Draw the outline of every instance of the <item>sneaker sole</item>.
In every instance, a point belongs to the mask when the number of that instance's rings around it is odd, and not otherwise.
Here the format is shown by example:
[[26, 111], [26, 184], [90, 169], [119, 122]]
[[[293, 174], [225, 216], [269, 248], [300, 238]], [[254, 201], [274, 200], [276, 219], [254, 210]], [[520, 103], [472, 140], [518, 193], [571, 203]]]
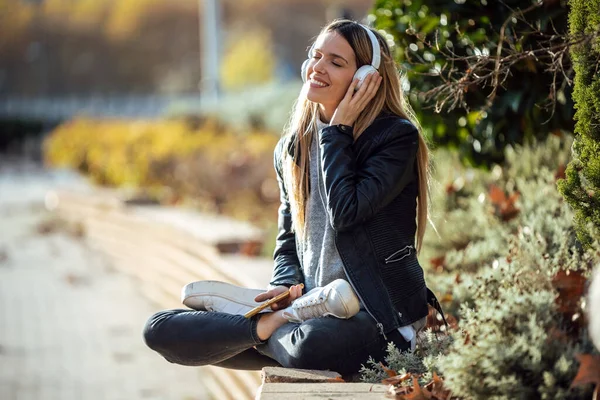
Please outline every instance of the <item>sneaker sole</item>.
[[[260, 294], [264, 293], [266, 290], [239, 287], [225, 282], [205, 280], [190, 283], [184, 286], [181, 293], [181, 300], [183, 304], [192, 309], [204, 309], [204, 304], [203, 297], [207, 295], [217, 296], [252, 308], [259, 306], [263, 302], [255, 302], [254, 298]], [[269, 309], [264, 311], [271, 311]]]

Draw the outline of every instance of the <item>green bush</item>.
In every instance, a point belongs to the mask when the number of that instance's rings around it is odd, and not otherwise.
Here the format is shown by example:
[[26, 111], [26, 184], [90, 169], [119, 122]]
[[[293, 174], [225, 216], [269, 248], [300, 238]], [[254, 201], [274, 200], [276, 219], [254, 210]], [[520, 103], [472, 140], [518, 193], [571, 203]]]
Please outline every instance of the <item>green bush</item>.
[[555, 293], [536, 276], [523, 277], [517, 282], [511, 275], [518, 274], [521, 266], [513, 265], [502, 269], [498, 275], [478, 282], [483, 285], [477, 293], [472, 310], [464, 306], [462, 314], [461, 331], [455, 335], [455, 340], [447, 355], [441, 358], [438, 363], [448, 388], [457, 396], [473, 399], [558, 399], [589, 398], [589, 391], [569, 389], [578, 368], [574, 355], [580, 351], [591, 351], [590, 347], [585, 348], [564, 338], [557, 327], [560, 318], [555, 309], [554, 303]]
[[[575, 117], [576, 122], [575, 131], [577, 135], [573, 147], [573, 160], [569, 163], [566, 173], [566, 179], [559, 183], [559, 189], [567, 201], [575, 211], [575, 218], [578, 236], [585, 245], [590, 246], [593, 237], [598, 237], [598, 229], [600, 229], [600, 72], [600, 38], [596, 36], [594, 40], [572, 47], [571, 56], [574, 62], [575, 75], [573, 96], [576, 110]], [[572, 8], [569, 20], [572, 35], [588, 34], [600, 31], [600, 0], [572, 0], [570, 3]]]
[[[419, 260], [426, 271], [427, 283], [438, 295], [447, 314], [458, 317], [458, 329], [450, 332], [452, 340], [449, 346], [432, 347], [427, 341], [419, 341], [415, 354], [397, 354], [392, 348], [384, 362], [399, 371], [422, 373], [421, 384], [428, 380], [434, 371], [442, 375], [446, 385], [456, 397], [481, 399], [514, 399], [589, 398], [589, 387], [573, 391], [570, 386], [579, 365], [574, 356], [578, 352], [594, 352], [583, 325], [583, 311], [580, 292], [573, 292], [566, 303], [564, 288], [560, 286], [564, 276], [588, 276], [593, 266], [600, 262], [600, 246], [585, 250], [578, 245], [573, 224], [573, 212], [556, 189], [557, 176], [561, 176], [569, 156], [571, 138], [551, 136], [545, 141], [526, 146], [508, 147], [505, 151], [505, 163], [484, 171], [462, 166], [457, 155], [444, 150], [434, 151], [434, 187], [432, 199], [432, 221], [437, 230], [428, 229]], [[373, 363], [367, 363], [363, 370], [363, 379], [373, 381], [385, 376], [383, 368]], [[443, 343], [448, 344], [448, 339], [442, 332]]]
[[[573, 128], [573, 105], [569, 85], [561, 85], [562, 73], [557, 76], [556, 109], [544, 109], [549, 101], [550, 88], [555, 76], [541, 63], [547, 52], [537, 58], [525, 57], [511, 66], [510, 75], [503, 81], [490, 105], [491, 84], [472, 84], [464, 89], [463, 94], [468, 109], [458, 107], [451, 110], [448, 102], [441, 113], [434, 112], [437, 98], [426, 101], [420, 94], [440, 86], [445, 82], [436, 71], [443, 71], [444, 75], [454, 68], [453, 73], [444, 77], [449, 81], [458, 81], [463, 72], [471, 70], [476, 63], [485, 60], [492, 60], [498, 50], [502, 29], [506, 21], [502, 57], [507, 57], [507, 51], [533, 51], [541, 49], [546, 38], [556, 33], [563, 34], [567, 32], [567, 1], [544, 1], [543, 6], [531, 10], [522, 16], [525, 21], [515, 17], [514, 11], [528, 8], [537, 2], [520, 0], [486, 1], [376, 0], [372, 10], [375, 27], [386, 33], [389, 42], [395, 43], [396, 59], [407, 73], [407, 82], [410, 86], [411, 101], [427, 134], [436, 145], [457, 149], [463, 163], [488, 166], [502, 162], [506, 146], [530, 142], [534, 138], [542, 140], [550, 134], [562, 130], [571, 132]], [[495, 67], [490, 62], [478, 75], [485, 75]], [[563, 60], [568, 69], [569, 61], [565, 56]], [[539, 29], [544, 35], [535, 33], [535, 28]]]
[[276, 217], [279, 195], [273, 167], [272, 155], [278, 136], [265, 131], [238, 132], [211, 119], [193, 122], [184, 120], [146, 121], [99, 121], [88, 119], [76, 119], [58, 127], [48, 137], [45, 146], [45, 156], [48, 164], [76, 169], [88, 175], [97, 183], [108, 186], [138, 188], [151, 192], [167, 203], [188, 203], [206, 211], [222, 213], [265, 226]]

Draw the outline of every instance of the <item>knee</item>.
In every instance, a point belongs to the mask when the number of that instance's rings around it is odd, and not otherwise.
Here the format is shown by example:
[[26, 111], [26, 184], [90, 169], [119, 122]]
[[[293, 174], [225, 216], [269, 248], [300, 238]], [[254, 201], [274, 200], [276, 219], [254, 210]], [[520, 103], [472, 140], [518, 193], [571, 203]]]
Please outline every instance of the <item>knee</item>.
[[143, 338], [147, 346], [153, 350], [160, 352], [168, 346], [169, 339], [169, 335], [165, 328], [164, 322], [169, 319], [172, 315], [169, 311], [161, 311], [151, 316], [146, 323], [143, 329]]
[[158, 353], [165, 359], [170, 362], [182, 365], [197, 366], [207, 365], [206, 359], [198, 349], [201, 347], [195, 337], [191, 340], [189, 335], [181, 334], [186, 331], [182, 327], [180, 316], [188, 310], [165, 310], [157, 313], [151, 316], [146, 323], [143, 329], [143, 339], [147, 346]]
[[305, 369], [329, 369], [331, 358], [335, 356], [328, 350], [332, 348], [329, 344], [331, 338], [327, 338], [317, 329], [312, 329], [307, 331], [299, 332], [294, 343], [293, 350], [288, 352], [286, 359], [283, 366], [290, 368]]

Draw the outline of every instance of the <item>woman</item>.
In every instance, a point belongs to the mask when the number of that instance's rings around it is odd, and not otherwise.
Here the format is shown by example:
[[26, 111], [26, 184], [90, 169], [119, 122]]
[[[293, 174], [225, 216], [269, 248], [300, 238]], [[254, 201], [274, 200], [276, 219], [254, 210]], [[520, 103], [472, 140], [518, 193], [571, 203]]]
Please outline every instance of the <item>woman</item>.
[[[273, 276], [267, 292], [241, 288], [217, 282], [196, 282], [184, 288], [183, 302], [196, 310], [171, 310], [155, 314], [145, 328], [145, 342], [171, 362], [189, 365], [213, 365], [241, 369], [254, 369], [269, 365], [313, 369], [332, 369], [344, 375], [356, 373], [369, 356], [382, 360], [389, 341], [402, 350], [413, 349], [416, 333], [424, 326], [427, 313], [428, 290], [416, 254], [421, 247], [427, 219], [428, 153], [426, 144], [401, 90], [400, 78], [386, 41], [378, 32], [352, 21], [337, 19], [324, 28], [312, 46], [302, 72], [305, 82], [284, 135], [275, 149], [275, 165], [281, 194]], [[248, 319], [242, 315], [255, 305], [289, 289], [290, 296], [272, 306], [270, 311]], [[303, 297], [301, 283], [308, 293]]]

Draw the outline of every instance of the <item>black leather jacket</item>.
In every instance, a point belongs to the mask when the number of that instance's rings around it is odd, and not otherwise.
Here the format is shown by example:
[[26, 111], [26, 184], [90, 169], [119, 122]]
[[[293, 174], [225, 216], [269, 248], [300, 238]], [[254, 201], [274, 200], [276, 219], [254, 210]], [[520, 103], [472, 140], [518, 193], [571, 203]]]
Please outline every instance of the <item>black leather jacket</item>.
[[[415, 248], [416, 218], [416, 200], [418, 192], [416, 157], [418, 146], [418, 131], [412, 123], [395, 115], [381, 114], [361, 135], [355, 143], [353, 137], [334, 126], [323, 128], [319, 134], [327, 209], [330, 222], [336, 233], [335, 242], [349, 281], [357, 293], [369, 314], [374, 318], [382, 334], [417, 321], [428, 314], [428, 290], [425, 283], [423, 271], [417, 260]], [[297, 253], [295, 233], [290, 230], [292, 225], [288, 193], [283, 180], [281, 159], [286, 138], [282, 138], [275, 149], [274, 160], [280, 191], [281, 204], [279, 208], [278, 227], [274, 257], [275, 264], [270, 284], [290, 286], [305, 281]], [[293, 154], [291, 144], [286, 150]]]

